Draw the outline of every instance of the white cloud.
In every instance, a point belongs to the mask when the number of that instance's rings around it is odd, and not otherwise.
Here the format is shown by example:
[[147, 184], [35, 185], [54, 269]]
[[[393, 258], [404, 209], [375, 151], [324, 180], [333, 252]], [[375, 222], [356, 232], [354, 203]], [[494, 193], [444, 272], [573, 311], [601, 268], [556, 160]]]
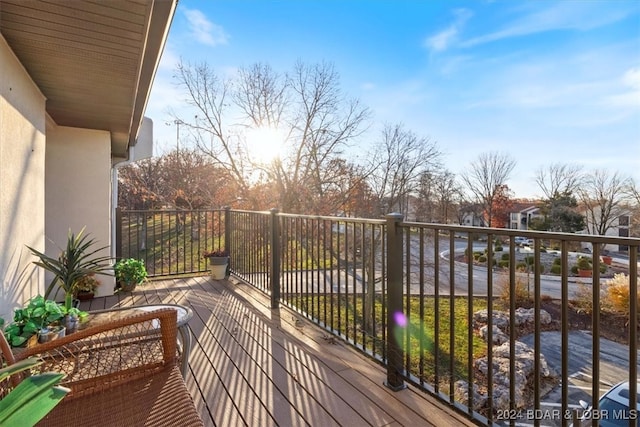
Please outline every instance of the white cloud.
[[624, 84], [628, 86], [637, 90], [640, 90], [640, 68], [638, 67], [628, 69], [625, 73], [622, 80]]
[[425, 40], [425, 46], [434, 51], [445, 51], [452, 43], [456, 41], [460, 32], [467, 21], [473, 14], [469, 9], [460, 9], [455, 9], [453, 12], [455, 16], [454, 22], [450, 26], [438, 33], [430, 37]]
[[[573, 2], [565, 1], [556, 3], [550, 7], [527, 14], [508, 25], [497, 31], [467, 40], [460, 45], [464, 47], [470, 47], [507, 38], [521, 36], [555, 30], [570, 30], [585, 31], [611, 24], [625, 18], [631, 14], [638, 12], [634, 7], [626, 8], [624, 3], [617, 3], [624, 7], [612, 8], [608, 4], [596, 2]], [[539, 2], [532, 5], [546, 5], [551, 4], [546, 2]]]
[[615, 94], [607, 97], [605, 101], [606, 104], [614, 107], [627, 107], [636, 108], [640, 107], [640, 68], [634, 67], [625, 72], [621, 80], [622, 85], [630, 90]]
[[361, 89], [364, 91], [370, 91], [376, 89], [376, 87], [375, 83], [369, 82], [365, 82], [361, 84]]
[[194, 9], [182, 8], [183, 11], [189, 23], [189, 33], [199, 42], [203, 44], [215, 47], [215, 46], [227, 44], [229, 37], [222, 27], [209, 21], [205, 15], [201, 11]]

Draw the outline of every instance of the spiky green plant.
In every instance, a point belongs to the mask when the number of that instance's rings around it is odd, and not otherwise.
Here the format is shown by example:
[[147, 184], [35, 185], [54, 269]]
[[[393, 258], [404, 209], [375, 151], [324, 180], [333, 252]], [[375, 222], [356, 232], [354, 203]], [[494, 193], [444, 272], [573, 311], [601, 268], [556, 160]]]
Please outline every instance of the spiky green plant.
[[84, 227], [77, 235], [69, 231], [66, 248], [62, 250], [57, 258], [50, 257], [34, 248], [27, 246], [39, 259], [35, 264], [54, 274], [54, 278], [47, 288], [45, 294], [47, 300], [53, 291], [59, 285], [54, 296], [57, 296], [57, 292], [61, 289], [65, 292], [65, 307], [68, 311], [71, 308], [77, 282], [84, 276], [92, 274], [110, 274], [111, 264], [111, 257], [99, 255], [97, 253], [109, 247], [105, 246], [95, 249], [95, 239], [90, 238], [89, 234], [84, 234]]
[[[65, 396], [71, 390], [57, 385], [64, 376], [63, 374], [49, 372], [28, 376], [23, 380], [0, 401], [0, 426], [33, 426], [55, 407]], [[38, 358], [29, 358], [11, 365], [0, 368], [0, 381], [4, 381], [10, 376], [29, 369], [41, 363]]]

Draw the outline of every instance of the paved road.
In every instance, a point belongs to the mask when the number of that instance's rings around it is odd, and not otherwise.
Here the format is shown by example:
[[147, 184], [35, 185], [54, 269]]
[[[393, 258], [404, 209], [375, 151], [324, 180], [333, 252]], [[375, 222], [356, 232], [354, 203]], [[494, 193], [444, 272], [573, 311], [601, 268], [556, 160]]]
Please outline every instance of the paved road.
[[[579, 401], [584, 400], [591, 403], [592, 376], [592, 336], [589, 332], [573, 331], [569, 333], [569, 368], [568, 397], [569, 409], [580, 409]], [[600, 339], [600, 370], [599, 395], [603, 394], [614, 385], [621, 381], [628, 380], [629, 358], [629, 347], [604, 339]], [[546, 415], [548, 419], [541, 422], [541, 426], [561, 426], [561, 419], [562, 385], [560, 384], [549, 393], [541, 399], [541, 412], [537, 414], [539, 418]], [[561, 370], [560, 350], [561, 346], [561, 334], [557, 332], [543, 332], [541, 336], [541, 351], [550, 367], [560, 374]], [[533, 334], [520, 339], [527, 344], [533, 347]], [[515, 425], [522, 426], [533, 425], [534, 419], [529, 420], [522, 420]], [[636, 362], [640, 369], [640, 356]]]

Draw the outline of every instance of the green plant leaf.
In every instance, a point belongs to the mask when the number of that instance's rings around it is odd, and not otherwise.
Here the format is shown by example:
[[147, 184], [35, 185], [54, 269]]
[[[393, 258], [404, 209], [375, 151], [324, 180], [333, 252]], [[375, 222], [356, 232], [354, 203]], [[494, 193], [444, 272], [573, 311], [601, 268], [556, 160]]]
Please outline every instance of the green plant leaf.
[[4, 380], [9, 376], [18, 373], [36, 366], [42, 363], [40, 359], [36, 357], [31, 357], [2, 368], [0, 368], [0, 381]]
[[70, 390], [63, 387], [56, 386], [65, 375], [57, 373], [44, 373], [25, 378], [22, 382], [3, 399], [0, 402], [0, 425], [10, 425], [33, 426], [57, 405]]

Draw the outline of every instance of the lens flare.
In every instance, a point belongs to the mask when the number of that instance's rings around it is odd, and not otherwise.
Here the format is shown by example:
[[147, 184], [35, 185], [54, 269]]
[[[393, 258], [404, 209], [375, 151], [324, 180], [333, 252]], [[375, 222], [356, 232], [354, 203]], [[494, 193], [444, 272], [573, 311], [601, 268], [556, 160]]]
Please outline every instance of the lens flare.
[[406, 316], [405, 316], [403, 312], [395, 312], [394, 315], [394, 319], [396, 323], [397, 326], [404, 328], [406, 328], [408, 324], [408, 320]]

